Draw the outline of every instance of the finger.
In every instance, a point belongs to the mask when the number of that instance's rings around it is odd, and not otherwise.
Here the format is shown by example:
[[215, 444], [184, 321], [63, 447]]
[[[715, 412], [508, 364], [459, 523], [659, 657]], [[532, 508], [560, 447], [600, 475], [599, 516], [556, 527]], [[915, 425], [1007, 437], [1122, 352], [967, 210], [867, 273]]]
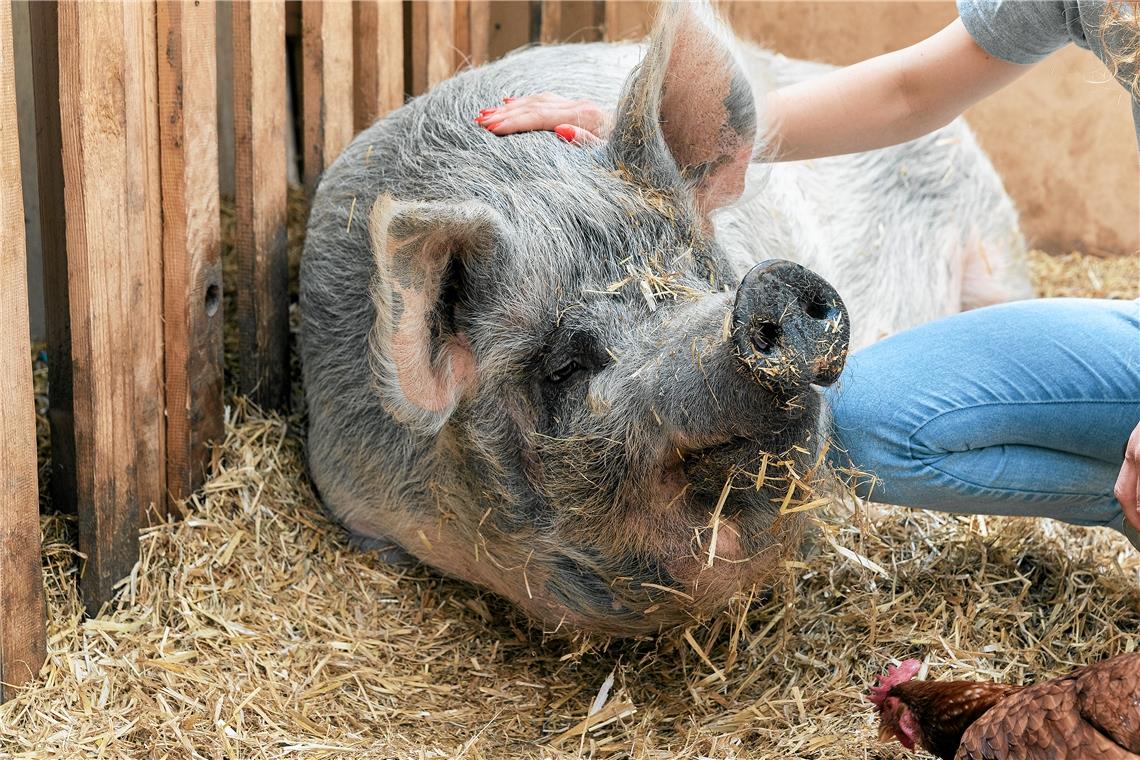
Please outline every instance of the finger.
[[575, 115], [574, 109], [552, 109], [544, 108], [539, 110], [528, 109], [506, 114], [493, 115], [481, 123], [488, 129], [498, 135], [502, 135], [535, 130], [550, 131], [560, 124], [573, 123]]
[[502, 98], [501, 104], [492, 108], [499, 110], [506, 110], [522, 108], [531, 108], [540, 107], [551, 104], [567, 103], [566, 99], [546, 93], [542, 93], [537, 95], [515, 96], [509, 96]]
[[1126, 519], [1140, 532], [1140, 478], [1140, 427], [1131, 435], [1124, 459], [1114, 487], [1114, 494], [1121, 506]]
[[554, 128], [554, 132], [563, 140], [577, 146], [583, 147], [601, 142], [600, 138], [588, 130], [569, 124], [560, 124]]
[[1140, 480], [1140, 475], [1135, 468], [1131, 467], [1126, 463], [1122, 468], [1118, 476], [1114, 489], [1114, 494], [1120, 504], [1125, 518], [1140, 532], [1140, 510], [1137, 505], [1138, 480]]
[[519, 112], [519, 111], [534, 108], [536, 104], [529, 101], [533, 100], [529, 96], [521, 98], [504, 98], [502, 104], [483, 108], [477, 114], [476, 121], [481, 123], [486, 121], [493, 116], [503, 116]]

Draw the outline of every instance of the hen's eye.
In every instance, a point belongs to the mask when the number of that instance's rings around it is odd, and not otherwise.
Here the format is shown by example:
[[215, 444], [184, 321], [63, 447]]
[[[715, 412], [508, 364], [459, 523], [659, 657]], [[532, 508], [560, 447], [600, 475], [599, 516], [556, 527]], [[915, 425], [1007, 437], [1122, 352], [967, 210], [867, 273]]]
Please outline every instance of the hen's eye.
[[548, 381], [555, 384], [561, 383], [569, 379], [576, 373], [585, 368], [577, 361], [571, 360], [549, 374]]

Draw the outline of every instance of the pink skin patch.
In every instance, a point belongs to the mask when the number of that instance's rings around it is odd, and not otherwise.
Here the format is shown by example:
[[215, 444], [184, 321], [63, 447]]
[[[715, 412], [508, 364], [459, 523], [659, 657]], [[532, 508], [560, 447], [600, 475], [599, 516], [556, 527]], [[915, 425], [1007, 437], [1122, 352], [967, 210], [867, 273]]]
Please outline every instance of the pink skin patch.
[[880, 721], [880, 740], [885, 741], [895, 738], [907, 749], [914, 749], [919, 742], [920, 729], [912, 713], [897, 697], [889, 696], [890, 689], [896, 685], [910, 681], [921, 670], [922, 662], [915, 659], [908, 659], [896, 667], [889, 667], [886, 674], [878, 677], [876, 685], [869, 690], [868, 700], [876, 706]]
[[[432, 257], [426, 244], [403, 266], [417, 268], [423, 275], [425, 281], [420, 288], [401, 286], [399, 275], [393, 279], [393, 289], [402, 299], [403, 311], [394, 332], [391, 350], [400, 388], [408, 402], [424, 410], [437, 413], [446, 410], [474, 379], [475, 369], [473, 352], [463, 335], [456, 336], [442, 348], [436, 361], [432, 361], [430, 332], [428, 318], [438, 287], [441, 265]], [[392, 240], [388, 244], [389, 257], [394, 260], [399, 246], [415, 245], [416, 240]]]
[[882, 712], [888, 691], [894, 686], [912, 680], [917, 673], [921, 670], [922, 662], [915, 659], [908, 659], [896, 667], [889, 666], [886, 674], [878, 677], [876, 685], [869, 690], [868, 700]]

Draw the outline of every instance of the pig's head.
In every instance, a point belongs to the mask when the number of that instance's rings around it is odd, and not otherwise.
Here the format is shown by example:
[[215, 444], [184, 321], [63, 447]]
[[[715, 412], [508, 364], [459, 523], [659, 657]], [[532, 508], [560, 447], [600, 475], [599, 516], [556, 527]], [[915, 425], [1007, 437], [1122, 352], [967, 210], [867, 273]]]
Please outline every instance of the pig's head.
[[544, 141], [542, 162], [517, 161], [502, 169], [510, 190], [480, 193], [459, 202], [406, 202], [382, 195], [371, 212], [370, 227], [376, 270], [371, 292], [376, 314], [369, 345], [374, 389], [412, 452], [406, 485], [392, 490], [420, 502], [406, 519], [389, 520], [384, 530], [408, 551], [445, 571], [490, 586], [547, 623], [623, 634], [649, 631], [707, 613], [777, 572], [783, 552], [795, 545], [821, 451], [817, 386], [837, 379], [847, 349], [848, 317], [836, 292], [818, 276], [785, 260], [760, 263], [740, 281], [714, 237], [710, 214], [739, 198], [756, 139], [757, 119], [752, 94], [725, 33], [704, 10], [679, 4], [662, 13], [646, 58], [627, 81], [610, 141], [590, 150], [567, 149], [547, 134], [483, 139]]

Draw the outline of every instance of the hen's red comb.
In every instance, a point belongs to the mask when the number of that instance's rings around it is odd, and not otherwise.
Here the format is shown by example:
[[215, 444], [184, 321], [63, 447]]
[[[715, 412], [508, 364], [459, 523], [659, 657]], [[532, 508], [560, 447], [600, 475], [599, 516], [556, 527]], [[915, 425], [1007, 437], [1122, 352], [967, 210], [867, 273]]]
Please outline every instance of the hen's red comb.
[[870, 688], [868, 698], [876, 707], [881, 708], [891, 687], [911, 680], [922, 669], [922, 661], [914, 659], [908, 659], [896, 667], [889, 666], [886, 674], [878, 677], [876, 685]]

